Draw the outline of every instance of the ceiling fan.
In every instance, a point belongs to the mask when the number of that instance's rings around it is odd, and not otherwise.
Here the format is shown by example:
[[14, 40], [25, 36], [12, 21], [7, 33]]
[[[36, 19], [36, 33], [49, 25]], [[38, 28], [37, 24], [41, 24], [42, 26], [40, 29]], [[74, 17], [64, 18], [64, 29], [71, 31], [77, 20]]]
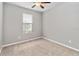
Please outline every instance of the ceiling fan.
[[44, 4], [48, 4], [52, 2], [32, 2], [34, 3], [32, 7], [33, 8], [37, 6], [42, 8], [43, 10], [45, 8]]

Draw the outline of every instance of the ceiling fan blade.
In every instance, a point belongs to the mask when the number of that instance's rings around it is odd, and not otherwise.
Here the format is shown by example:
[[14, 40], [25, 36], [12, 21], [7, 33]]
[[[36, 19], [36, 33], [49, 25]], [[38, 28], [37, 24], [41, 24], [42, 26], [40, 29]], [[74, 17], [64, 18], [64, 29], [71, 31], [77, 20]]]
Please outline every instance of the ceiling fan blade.
[[41, 8], [44, 9], [44, 6], [40, 5]]
[[33, 5], [32, 8], [33, 8], [37, 5]]
[[50, 2], [40, 2], [43, 3], [52, 3]]

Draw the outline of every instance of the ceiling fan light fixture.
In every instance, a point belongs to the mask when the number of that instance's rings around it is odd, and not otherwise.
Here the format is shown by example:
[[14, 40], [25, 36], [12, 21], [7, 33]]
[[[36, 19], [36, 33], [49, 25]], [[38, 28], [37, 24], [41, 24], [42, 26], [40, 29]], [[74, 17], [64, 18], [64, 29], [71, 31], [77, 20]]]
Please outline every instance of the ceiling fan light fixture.
[[42, 3], [38, 2], [34, 4], [37, 6], [40, 6], [41, 4]]
[[52, 3], [50, 2], [34, 2], [34, 5], [31, 7], [34, 8], [35, 6], [40, 7], [43, 9], [45, 8], [45, 4]]

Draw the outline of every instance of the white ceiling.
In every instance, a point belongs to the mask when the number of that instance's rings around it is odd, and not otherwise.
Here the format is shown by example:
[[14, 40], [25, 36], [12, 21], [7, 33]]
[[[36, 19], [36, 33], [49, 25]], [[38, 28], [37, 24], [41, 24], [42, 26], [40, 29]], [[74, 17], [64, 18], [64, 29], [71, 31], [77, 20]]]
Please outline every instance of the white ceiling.
[[37, 11], [42, 12], [43, 12], [53, 7], [53, 2], [49, 4], [45, 4], [44, 7], [45, 5], [45, 9], [43, 9], [39, 7], [32, 8], [33, 2], [10, 2], [8, 3], [13, 4], [26, 8]]

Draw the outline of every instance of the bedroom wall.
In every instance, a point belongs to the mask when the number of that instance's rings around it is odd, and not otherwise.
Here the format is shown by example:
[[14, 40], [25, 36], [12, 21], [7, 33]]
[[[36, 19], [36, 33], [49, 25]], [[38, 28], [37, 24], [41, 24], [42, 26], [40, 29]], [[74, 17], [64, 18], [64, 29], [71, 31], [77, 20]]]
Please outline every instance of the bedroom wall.
[[56, 3], [56, 1], [52, 7], [53, 8], [43, 13], [43, 32], [44, 36], [52, 40], [55, 40], [56, 41], [64, 44], [72, 47], [75, 48], [79, 49], [79, 3], [74, 3], [76, 2], [73, 3], [69, 2], [65, 3], [61, 2], [63, 3]]
[[[41, 13], [39, 12], [34, 11], [24, 8], [20, 7], [10, 4], [4, 3], [4, 34], [3, 45], [6, 44], [13, 43], [14, 42], [21, 41], [29, 39], [34, 38], [41, 36], [42, 32], [41, 34], [42, 31], [41, 24]], [[22, 24], [22, 19], [23, 21], [22, 15], [23, 13], [30, 14], [34, 15], [33, 16], [33, 32], [26, 34], [23, 33]]]
[[3, 18], [3, 4], [4, 3], [0, 2], [0, 46], [1, 48], [2, 40], [2, 30]]

